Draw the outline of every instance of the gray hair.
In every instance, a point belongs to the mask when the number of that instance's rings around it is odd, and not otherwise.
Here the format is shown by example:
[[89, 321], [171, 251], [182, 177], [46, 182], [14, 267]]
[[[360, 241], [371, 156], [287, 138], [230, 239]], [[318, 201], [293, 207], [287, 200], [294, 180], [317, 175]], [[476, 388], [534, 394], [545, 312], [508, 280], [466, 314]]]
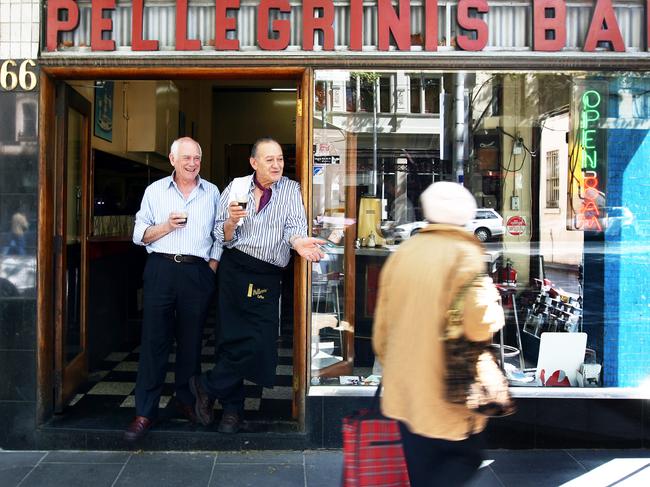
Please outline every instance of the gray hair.
[[281, 147], [280, 143], [272, 137], [266, 136], [267, 137], [262, 137], [257, 139], [254, 143], [251, 152], [251, 156], [252, 158], [256, 158], [257, 153], [259, 145], [266, 143], [274, 143]]
[[170, 152], [176, 159], [178, 156], [178, 152], [180, 144], [184, 142], [193, 142], [197, 146], [200, 156], [202, 156], [202, 150], [200, 144], [195, 140], [190, 137], [181, 137], [173, 141], [171, 145]]

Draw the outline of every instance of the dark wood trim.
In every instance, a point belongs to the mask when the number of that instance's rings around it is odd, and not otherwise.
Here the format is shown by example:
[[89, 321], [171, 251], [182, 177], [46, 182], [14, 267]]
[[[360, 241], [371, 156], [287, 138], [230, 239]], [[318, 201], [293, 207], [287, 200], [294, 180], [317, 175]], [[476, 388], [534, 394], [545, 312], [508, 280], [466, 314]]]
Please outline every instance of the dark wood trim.
[[[85, 379], [88, 373], [87, 330], [87, 307], [88, 285], [87, 240], [89, 205], [89, 167], [91, 139], [91, 103], [69, 86], [62, 83], [57, 88], [56, 127], [55, 188], [54, 198], [56, 210], [54, 214], [55, 230], [55, 239], [59, 239], [59, 245], [55, 244], [54, 277], [56, 282], [54, 288], [54, 337], [55, 341], [54, 356], [55, 391], [54, 406], [56, 412], [61, 411], [76, 389]], [[81, 281], [80, 286], [80, 316], [79, 320], [81, 352], [67, 364], [65, 323], [67, 319], [66, 269], [67, 225], [67, 155], [69, 126], [68, 113], [70, 107], [84, 116], [80, 134], [83, 144], [80, 148], [80, 175], [82, 190], [82, 195], [79, 231]]]
[[349, 323], [353, 331], [344, 331], [342, 349], [343, 361], [321, 369], [315, 373], [320, 377], [338, 377], [342, 375], [352, 375], [354, 363], [354, 348], [356, 316], [355, 308], [356, 278], [356, 261], [355, 242], [357, 234], [357, 194], [356, 185], [351, 182], [356, 181], [357, 173], [357, 135], [352, 133], [347, 133], [346, 140], [346, 152], [345, 169], [346, 173], [345, 194], [345, 218], [355, 222], [344, 229], [344, 310], [343, 317]]
[[54, 280], [53, 269], [53, 222], [54, 180], [53, 165], [47, 161], [54, 161], [54, 141], [55, 125], [54, 116], [55, 88], [52, 79], [41, 71], [40, 79], [39, 156], [39, 203], [38, 219], [39, 223], [37, 261], [37, 343], [38, 347], [37, 364], [37, 393], [36, 398], [37, 422], [42, 423], [52, 414], [54, 378], [53, 374], [54, 352], [53, 327], [53, 285]]
[[212, 68], [185, 66], [169, 65], [162, 67], [125, 66], [127, 60], [120, 60], [120, 66], [108, 66], [104, 67], [76, 65], [72, 66], [53, 66], [41, 65], [43, 71], [53, 78], [66, 79], [120, 79], [124, 80], [171, 79], [191, 79], [195, 80], [230, 79], [299, 79], [305, 71], [305, 67], [266, 67]]
[[[305, 425], [305, 400], [308, 377], [309, 373], [308, 368], [307, 351], [312, 349], [308, 341], [309, 334], [307, 332], [309, 322], [310, 302], [309, 298], [310, 280], [309, 266], [305, 260], [296, 256], [294, 262], [294, 326], [293, 349], [293, 417], [298, 420], [302, 429]], [[307, 216], [309, 234], [311, 234], [312, 195], [311, 164], [311, 98], [312, 70], [305, 70], [299, 82], [298, 96], [296, 110], [296, 175], [302, 187], [302, 194]]]
[[348, 374], [351, 374], [354, 361], [354, 342], [356, 326], [356, 261], [355, 242], [357, 234], [357, 191], [355, 182], [357, 175], [357, 138], [355, 134], [348, 134], [346, 142], [346, 206], [345, 213], [346, 217], [355, 223], [347, 227], [345, 231], [344, 244], [345, 248], [344, 253], [345, 257], [344, 261], [345, 297], [344, 309], [346, 319], [352, 327], [353, 332], [345, 332], [345, 353], [344, 357], [348, 366]]
[[[54, 347], [55, 296], [53, 290], [56, 265], [54, 257], [55, 217], [53, 201], [64, 196], [64, 188], [55, 186], [54, 161], [63, 154], [55, 154], [56, 113], [55, 79], [196, 79], [294, 79], [299, 83], [301, 98], [301, 116], [296, 115], [296, 144], [297, 178], [303, 187], [303, 199], [308, 215], [311, 215], [311, 85], [314, 72], [304, 67], [289, 66], [283, 67], [250, 67], [250, 62], [244, 67], [196, 67], [196, 63], [184, 63], [180, 66], [170, 67], [170, 63], [156, 67], [133, 66], [128, 60], [119, 59], [114, 66], [102, 66], [80, 63], [57, 65], [60, 60], [41, 60], [42, 84], [40, 132], [41, 136], [39, 170], [42, 183], [40, 187], [39, 202], [41, 229], [39, 236], [39, 345], [39, 421], [47, 420], [54, 409], [54, 398], [52, 393], [56, 380], [53, 368], [55, 362]], [[307, 263], [302, 259], [296, 259], [294, 268], [295, 276], [294, 305], [294, 395], [293, 414], [303, 430], [305, 423], [305, 399], [308, 376], [306, 354], [309, 347], [307, 329], [309, 312], [309, 279]], [[81, 241], [86, 245], [92, 240], [90, 214], [84, 217], [85, 238]], [[61, 130], [56, 137], [64, 141], [66, 136]], [[88, 189], [86, 198], [93, 198]], [[58, 309], [59, 319], [62, 312]], [[83, 177], [90, 178], [90, 173]]]
[[54, 404], [55, 412], [60, 412], [63, 407], [63, 396], [65, 352], [65, 338], [63, 330], [66, 317], [65, 312], [65, 277], [66, 259], [65, 252], [66, 240], [65, 213], [61, 208], [61, 202], [65, 201], [65, 189], [66, 185], [65, 166], [67, 139], [67, 106], [65, 96], [66, 86], [61, 83], [56, 84], [55, 115], [56, 134], [55, 138], [54, 158], [49, 162], [53, 167], [55, 186], [51, 203], [53, 212], [54, 234], [53, 266], [54, 298], [54, 318], [53, 322], [54, 334]]
[[[645, 52], [631, 53], [586, 53], [578, 52], [548, 53], [525, 51], [517, 52], [491, 51], [482, 52], [454, 51], [443, 51], [430, 53], [393, 51], [382, 54], [376, 52], [364, 53], [335, 52], [303, 53], [299, 56], [273, 52], [265, 56], [240, 54], [233, 55], [216, 52], [209, 56], [187, 53], [181, 54], [171, 51], [168, 55], [142, 56], [125, 56], [118, 53], [103, 55], [74, 55], [46, 54], [37, 60], [42, 68], [62, 70], [67, 74], [72, 69], [92, 68], [101, 73], [96, 77], [105, 79], [113, 77], [100, 74], [114, 70], [129, 72], [133, 70], [176, 70], [169, 67], [206, 70], [206, 78], [212, 78], [215, 71], [232, 69], [247, 70], [335, 69], [355, 69], [364, 68], [398, 70], [402, 69], [465, 70], [544, 70], [553, 72], [570, 70], [627, 71], [646, 71], [650, 69], [650, 59]], [[140, 73], [127, 76], [143, 79]]]

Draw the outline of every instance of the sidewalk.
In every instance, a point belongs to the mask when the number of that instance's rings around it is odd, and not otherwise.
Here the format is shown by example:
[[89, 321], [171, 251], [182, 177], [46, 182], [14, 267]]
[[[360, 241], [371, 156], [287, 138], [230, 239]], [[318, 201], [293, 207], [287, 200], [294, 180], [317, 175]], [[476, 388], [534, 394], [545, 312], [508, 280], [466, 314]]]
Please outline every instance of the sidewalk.
[[[109, 487], [127, 486], [148, 487], [192, 487], [196, 486], [217, 487], [336, 487], [340, 485], [342, 458], [341, 450], [313, 450], [304, 452], [284, 451], [206, 452], [125, 452], [57, 451], [43, 452], [0, 451], [0, 487], [68, 486]], [[484, 465], [472, 486], [586, 486], [590, 487], [609, 486], [650, 486], [650, 450], [488, 450]]]

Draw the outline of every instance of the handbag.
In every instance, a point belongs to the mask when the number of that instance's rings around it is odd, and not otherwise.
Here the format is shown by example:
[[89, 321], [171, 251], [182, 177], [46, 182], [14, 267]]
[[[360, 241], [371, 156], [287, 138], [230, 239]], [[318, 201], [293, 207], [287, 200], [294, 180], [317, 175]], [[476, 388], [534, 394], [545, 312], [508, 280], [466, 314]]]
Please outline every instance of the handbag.
[[463, 316], [466, 292], [473, 286], [482, 286], [487, 276], [479, 274], [468, 282], [459, 290], [446, 314], [446, 325], [443, 337], [446, 362], [445, 384], [447, 401], [461, 405], [474, 412], [490, 417], [498, 417], [510, 415], [516, 411], [516, 407], [510, 395], [507, 379], [498, 364], [490, 346], [490, 341], [476, 342], [468, 340], [464, 335]]
[[382, 416], [379, 406], [380, 384], [378, 388], [370, 408], [357, 411], [343, 419], [342, 433], [343, 439], [343, 487], [410, 487], [409, 477], [402, 447], [402, 441], [398, 421]]

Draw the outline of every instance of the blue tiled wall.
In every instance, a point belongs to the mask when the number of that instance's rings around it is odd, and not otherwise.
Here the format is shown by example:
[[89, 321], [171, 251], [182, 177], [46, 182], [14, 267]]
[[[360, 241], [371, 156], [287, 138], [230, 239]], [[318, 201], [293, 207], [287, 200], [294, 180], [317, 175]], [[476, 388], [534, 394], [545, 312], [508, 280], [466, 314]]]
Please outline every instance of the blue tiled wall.
[[646, 244], [650, 242], [650, 182], [648, 176], [650, 165], [650, 131], [646, 129], [609, 129], [608, 134], [608, 161], [607, 206], [625, 206], [637, 217], [636, 226], [624, 226], [620, 232], [606, 232], [605, 236], [603, 340], [604, 385], [612, 387], [635, 387], [650, 376], [650, 254]]

